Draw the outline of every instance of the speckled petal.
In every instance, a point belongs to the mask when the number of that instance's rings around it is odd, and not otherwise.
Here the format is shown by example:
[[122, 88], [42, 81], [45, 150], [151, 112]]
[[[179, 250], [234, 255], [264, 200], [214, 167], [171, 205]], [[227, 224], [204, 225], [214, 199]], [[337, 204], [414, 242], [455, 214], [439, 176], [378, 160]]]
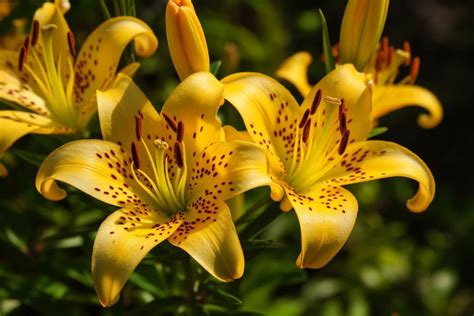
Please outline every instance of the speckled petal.
[[184, 136], [183, 140], [186, 145], [186, 154], [188, 163], [190, 163], [192, 157], [202, 151], [205, 146], [224, 140], [224, 132], [217, 116], [217, 111], [224, 101], [223, 96], [223, 91], [224, 87], [212, 74], [205, 72], [199, 72], [191, 75], [184, 80], [172, 93], [166, 101], [161, 111], [171, 116], [177, 121], [182, 121], [184, 128]]
[[299, 52], [289, 57], [283, 62], [275, 73], [276, 77], [286, 80], [295, 86], [303, 97], [304, 97], [311, 91], [312, 87], [308, 80], [308, 68], [312, 61], [312, 57], [310, 53], [306, 52]]
[[36, 178], [36, 188], [43, 196], [51, 200], [60, 200], [66, 196], [66, 192], [57, 185], [56, 181], [61, 181], [69, 184], [103, 202], [122, 207], [146, 207], [150, 201], [143, 200], [144, 194], [136, 183], [130, 171], [132, 158], [124, 152], [120, 146], [110, 142], [99, 140], [80, 140], [65, 144], [49, 155], [41, 165]]
[[418, 182], [419, 186], [417, 194], [407, 202], [407, 207], [414, 212], [422, 212], [428, 207], [433, 199], [435, 192], [435, 183], [431, 172], [424, 162], [415, 154], [407, 149], [394, 143], [382, 141], [367, 141], [360, 143], [356, 143], [348, 147], [342, 159], [336, 166], [320, 179], [332, 185], [342, 185], [361, 182], [390, 177], [404, 177], [412, 179]]
[[151, 55], [156, 49], [158, 45], [158, 41], [150, 27], [140, 20], [133, 17], [115, 17], [103, 23], [89, 35], [81, 49], [76, 60], [75, 65], [76, 80], [74, 90], [74, 100], [79, 109], [83, 108], [95, 94], [95, 90], [104, 90], [114, 79], [119, 61], [123, 51], [130, 42], [135, 39], [135, 48], [138, 55], [146, 57]]
[[421, 114], [418, 118], [418, 124], [424, 128], [432, 128], [438, 125], [441, 121], [443, 117], [443, 109], [441, 104], [437, 97], [431, 92], [423, 87], [410, 85], [374, 85], [373, 108], [373, 112], [374, 118], [378, 118], [399, 109], [410, 106], [418, 106], [423, 108], [429, 112], [428, 114]]
[[168, 220], [152, 211], [140, 209], [121, 209], [110, 215], [101, 225], [98, 231], [94, 244], [92, 258], [92, 273], [94, 284], [100, 303], [105, 307], [109, 307], [117, 302], [122, 288], [136, 267], [150, 250], [174, 233], [181, 223], [181, 219], [173, 218]]
[[[189, 221], [187, 225], [183, 225], [168, 239], [171, 243], [183, 249], [188, 253], [205, 269], [216, 278], [222, 281], [231, 281], [242, 276], [244, 268], [244, 258], [243, 253], [230, 212], [227, 206], [224, 202], [213, 202], [208, 200], [210, 204], [214, 204], [217, 209], [215, 216], [212, 216], [212, 223], [203, 229], [195, 230], [189, 228]], [[201, 206], [196, 206], [200, 209], [205, 210], [208, 204], [203, 198]]]
[[348, 238], [354, 225], [357, 215], [358, 208], [357, 201], [353, 195], [344, 188], [327, 185], [316, 185], [301, 194], [297, 193], [288, 186], [285, 189], [287, 196], [297, 215], [300, 226], [302, 247], [301, 252], [297, 260], [297, 265], [301, 268], [320, 268], [327, 264], [340, 250]]

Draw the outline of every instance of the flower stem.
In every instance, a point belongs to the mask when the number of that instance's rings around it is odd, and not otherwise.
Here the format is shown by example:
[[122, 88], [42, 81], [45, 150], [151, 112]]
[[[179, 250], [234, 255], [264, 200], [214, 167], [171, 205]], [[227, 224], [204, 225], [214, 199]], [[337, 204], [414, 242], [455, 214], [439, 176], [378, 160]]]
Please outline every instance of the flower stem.
[[196, 271], [191, 259], [188, 255], [183, 261], [183, 264], [186, 281], [186, 286], [188, 301], [189, 315], [193, 316], [202, 314], [200, 311], [199, 303], [196, 298], [196, 296], [198, 291], [199, 283], [196, 277]]
[[268, 201], [266, 204], [265, 210], [243, 229], [239, 235], [242, 240], [248, 240], [254, 238], [258, 234], [282, 213], [279, 209], [278, 203]]

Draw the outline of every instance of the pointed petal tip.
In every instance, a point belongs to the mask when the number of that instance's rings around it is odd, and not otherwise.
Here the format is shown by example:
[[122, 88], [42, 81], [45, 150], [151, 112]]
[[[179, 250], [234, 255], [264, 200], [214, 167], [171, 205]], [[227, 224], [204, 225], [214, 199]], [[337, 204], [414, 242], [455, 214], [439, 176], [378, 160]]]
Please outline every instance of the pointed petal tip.
[[120, 294], [116, 295], [113, 299], [110, 299], [110, 300], [102, 296], [102, 298], [97, 292], [99, 302], [102, 307], [105, 308], [109, 308], [117, 303], [120, 298]]

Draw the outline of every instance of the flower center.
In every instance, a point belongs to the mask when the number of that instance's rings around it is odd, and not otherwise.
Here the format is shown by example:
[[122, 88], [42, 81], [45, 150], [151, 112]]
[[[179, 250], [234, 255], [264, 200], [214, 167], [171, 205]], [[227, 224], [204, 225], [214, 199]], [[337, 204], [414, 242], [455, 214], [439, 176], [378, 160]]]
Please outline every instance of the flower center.
[[76, 119], [77, 115], [73, 100], [74, 74], [75, 43], [73, 34], [69, 31], [67, 34], [68, 51], [55, 49], [58, 44], [53, 42], [55, 32], [58, 32], [56, 25], [46, 25], [41, 27], [36, 19], [33, 23], [33, 27], [31, 36], [27, 36], [23, 45], [20, 50], [18, 67], [25, 77], [31, 77], [36, 93], [40, 94], [46, 101], [47, 107], [51, 115], [52, 119], [74, 129], [78, 128]]
[[[156, 203], [156, 207], [160, 210], [171, 215], [184, 211], [186, 208], [186, 191], [187, 167], [185, 159], [185, 148], [183, 140], [184, 125], [180, 122], [172, 127], [176, 133], [176, 141], [173, 147], [163, 140], [159, 139], [154, 140], [152, 146], [142, 138], [141, 128], [143, 117], [139, 116], [136, 119], [136, 140], [131, 143], [131, 152], [133, 160], [131, 167], [131, 172], [135, 180], [151, 199]], [[175, 123], [171, 117], [165, 116], [167, 122]]]

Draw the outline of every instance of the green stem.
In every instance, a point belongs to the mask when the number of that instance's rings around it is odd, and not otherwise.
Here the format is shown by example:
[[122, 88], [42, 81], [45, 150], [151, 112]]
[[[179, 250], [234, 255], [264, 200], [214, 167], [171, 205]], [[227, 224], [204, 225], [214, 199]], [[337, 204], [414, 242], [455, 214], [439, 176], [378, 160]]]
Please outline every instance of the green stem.
[[245, 212], [235, 223], [237, 226], [250, 222], [250, 221], [258, 216], [256, 213], [258, 210], [264, 207], [268, 207], [268, 206], [271, 202], [266, 194], [263, 198], [258, 200], [251, 205]]
[[192, 260], [189, 256], [185, 256], [187, 257], [183, 260], [183, 265], [185, 274], [187, 290], [188, 299], [188, 303], [190, 315], [200, 315], [198, 303], [196, 299], [196, 296], [198, 289], [199, 284], [196, 278], [196, 273], [195, 268], [193, 265]]
[[103, 13], [105, 19], [107, 20], [111, 18], [111, 15], [105, 2], [105, 0], [100, 0], [100, 6]]
[[265, 209], [255, 220], [250, 223], [243, 229], [239, 235], [242, 240], [247, 240], [251, 239], [257, 235], [282, 213], [280, 210], [277, 202], [272, 202], [267, 205]]

